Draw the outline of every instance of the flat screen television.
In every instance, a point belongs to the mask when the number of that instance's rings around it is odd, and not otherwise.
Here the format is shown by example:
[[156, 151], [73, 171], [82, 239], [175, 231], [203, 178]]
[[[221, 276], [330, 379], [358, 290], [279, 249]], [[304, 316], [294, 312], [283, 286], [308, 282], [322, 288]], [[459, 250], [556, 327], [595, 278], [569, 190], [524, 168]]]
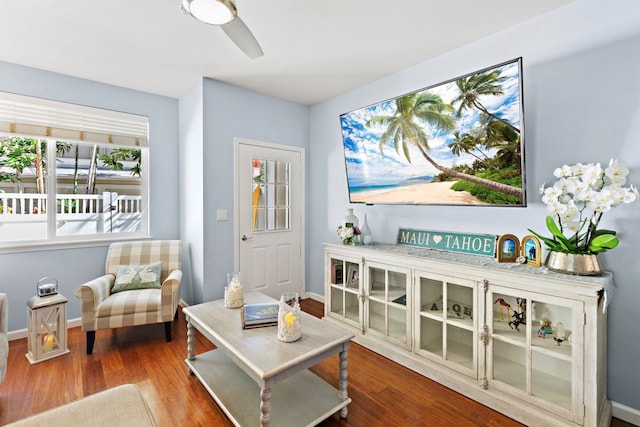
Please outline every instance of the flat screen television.
[[343, 114], [340, 117], [350, 202], [372, 204], [451, 205], [526, 206], [525, 187], [523, 106], [522, 97], [522, 58], [518, 58], [407, 94]]

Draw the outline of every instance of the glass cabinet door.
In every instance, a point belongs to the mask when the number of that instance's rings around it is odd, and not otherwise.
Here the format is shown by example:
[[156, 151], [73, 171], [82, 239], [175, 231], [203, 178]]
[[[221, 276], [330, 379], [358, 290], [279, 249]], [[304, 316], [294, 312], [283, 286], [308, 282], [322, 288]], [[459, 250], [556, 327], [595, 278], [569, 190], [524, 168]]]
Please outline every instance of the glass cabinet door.
[[331, 254], [329, 254], [329, 293], [327, 300], [327, 315], [338, 319], [357, 327], [362, 327], [360, 288], [360, 279], [361, 277], [360, 264], [358, 260]]
[[415, 324], [416, 331], [415, 352], [420, 355], [445, 364], [449, 367], [477, 379], [477, 370], [478, 362], [477, 355], [478, 345], [474, 304], [477, 299], [477, 287], [473, 281], [444, 276], [432, 273], [416, 271], [415, 304], [416, 319]]
[[582, 406], [583, 397], [581, 380], [582, 372], [583, 309], [580, 302], [526, 292], [517, 292], [497, 286], [490, 286], [486, 305], [487, 321], [490, 330], [488, 374], [489, 386], [505, 390], [538, 405], [543, 409], [580, 423], [585, 415]]
[[411, 347], [410, 319], [407, 304], [411, 303], [410, 286], [410, 270], [367, 261], [365, 265], [367, 289], [366, 328], [367, 332], [401, 344], [407, 348]]

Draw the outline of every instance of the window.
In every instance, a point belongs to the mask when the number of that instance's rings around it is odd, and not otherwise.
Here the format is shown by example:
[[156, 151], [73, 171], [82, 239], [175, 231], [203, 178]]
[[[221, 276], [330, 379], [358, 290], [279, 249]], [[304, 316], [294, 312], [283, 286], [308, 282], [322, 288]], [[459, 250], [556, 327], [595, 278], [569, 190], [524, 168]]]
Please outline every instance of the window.
[[134, 115], [51, 101], [0, 92], [0, 248], [34, 244], [100, 240], [148, 235], [148, 118]]

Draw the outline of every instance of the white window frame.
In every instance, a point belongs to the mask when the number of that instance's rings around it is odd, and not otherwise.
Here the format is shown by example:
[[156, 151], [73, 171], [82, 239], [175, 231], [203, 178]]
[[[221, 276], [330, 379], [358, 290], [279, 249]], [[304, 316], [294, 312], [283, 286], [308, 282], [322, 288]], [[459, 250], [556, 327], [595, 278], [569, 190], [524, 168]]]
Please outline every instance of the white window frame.
[[[46, 209], [47, 237], [43, 239], [24, 241], [0, 241], [0, 253], [28, 252], [64, 248], [76, 248], [96, 246], [103, 246], [116, 241], [149, 239], [150, 208], [149, 169], [148, 119], [133, 115], [88, 107], [0, 92], [0, 137], [11, 137], [31, 138], [47, 142], [47, 159], [56, 159], [56, 141], [62, 141], [74, 144], [108, 146], [141, 149], [141, 226], [139, 232], [100, 233], [56, 236], [57, 209]], [[46, 182], [47, 206], [56, 206], [57, 184], [56, 167], [48, 167], [46, 171], [47, 177]], [[144, 124], [134, 124], [129, 128], [128, 116]], [[41, 110], [43, 114], [33, 114]]]

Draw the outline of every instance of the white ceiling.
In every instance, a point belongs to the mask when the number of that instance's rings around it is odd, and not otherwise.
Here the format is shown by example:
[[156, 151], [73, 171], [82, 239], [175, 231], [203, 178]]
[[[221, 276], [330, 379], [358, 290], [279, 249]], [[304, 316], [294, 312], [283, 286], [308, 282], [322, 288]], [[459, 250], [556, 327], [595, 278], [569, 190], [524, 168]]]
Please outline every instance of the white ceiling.
[[0, 5], [0, 60], [152, 93], [178, 98], [203, 76], [299, 103], [312, 105], [391, 74], [566, 4], [571, 0], [237, 0], [239, 14], [261, 44], [266, 55], [254, 60], [249, 59], [231, 42], [220, 28], [200, 23], [182, 12], [178, 0], [1, 0]]

